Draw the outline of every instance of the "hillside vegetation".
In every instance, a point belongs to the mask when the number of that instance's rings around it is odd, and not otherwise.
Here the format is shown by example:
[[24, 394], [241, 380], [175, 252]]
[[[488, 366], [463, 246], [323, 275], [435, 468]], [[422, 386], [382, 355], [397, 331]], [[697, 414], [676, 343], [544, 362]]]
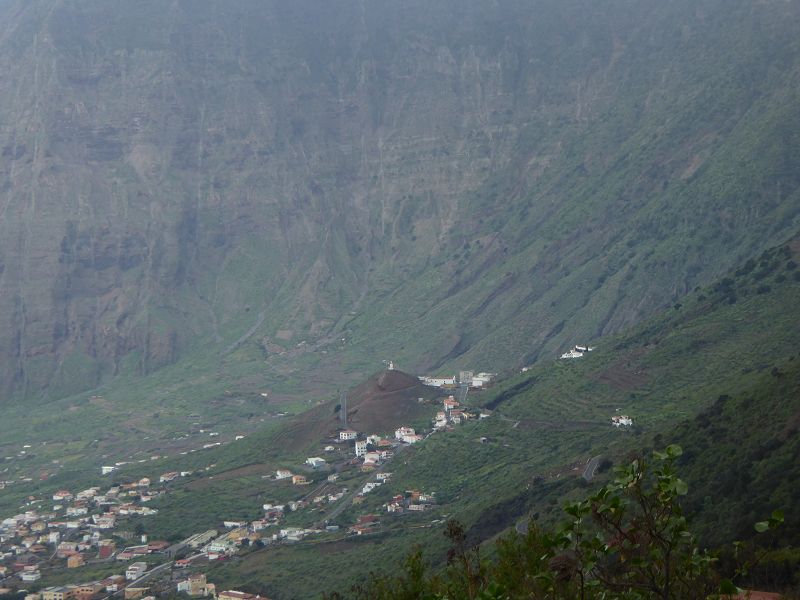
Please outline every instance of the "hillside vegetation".
[[[489, 542], [513, 528], [551, 527], [560, 520], [563, 503], [584, 498], [596, 485], [608, 482], [609, 468], [676, 441], [685, 449], [676, 463], [690, 490], [681, 502], [701, 545], [713, 548], [752, 535], [752, 523], [781, 508], [786, 514], [785, 524], [769, 540], [776, 547], [750, 581], [779, 588], [795, 585], [797, 533], [797, 478], [800, 359], [797, 352], [800, 245], [795, 238], [732, 270], [717, 282], [697, 289], [652, 318], [619, 335], [589, 341], [596, 349], [579, 359], [544, 361], [523, 373], [504, 378], [488, 390], [468, 394], [467, 405], [491, 409], [492, 416], [439, 433], [406, 450], [388, 467], [394, 478], [333, 519], [345, 529], [361, 514], [381, 514], [381, 534], [364, 537], [339, 537], [250, 551], [208, 572], [211, 581], [283, 598], [318, 596], [320, 590], [347, 590], [352, 584], [368, 583], [370, 570], [395, 574], [400, 559], [422, 544], [421, 560], [438, 570], [450, 545], [443, 534], [445, 519], [456, 518], [463, 524], [466, 547]], [[188, 469], [197, 473], [151, 504], [160, 512], [135, 524], [153, 537], [176, 541], [228, 519], [255, 519], [263, 502], [285, 502], [298, 497], [298, 489], [268, 480], [278, 467], [301, 471], [318, 483], [327, 475], [303, 467], [306, 456], [322, 453], [337, 425], [337, 396], [297, 416], [274, 419], [243, 439], [212, 450], [125, 467], [118, 480], [152, 475], [153, 469]], [[408, 419], [428, 420], [435, 397], [404, 373], [385, 371], [347, 393], [353, 418], [365, 409], [372, 416], [357, 427], [387, 433]], [[66, 453], [81, 451], [83, 445], [56, 446], [67, 467], [45, 483], [8, 488], [1, 505], [10, 511], [33, 490], [93, 485], [97, 479], [80, 463], [70, 464]], [[412, 488], [437, 494], [433, 512], [393, 518], [381, 506], [393, 495]], [[291, 515], [288, 525], [305, 525], [323, 518], [322, 513]], [[628, 430], [611, 427], [611, 415], [631, 415], [634, 425]], [[366, 475], [343, 474], [342, 485], [360, 487]], [[589, 482], [583, 476], [594, 463]]]
[[126, 387], [170, 364], [176, 367], [141, 387], [171, 388], [158, 402], [176, 406], [198, 393], [188, 382], [211, 373], [216, 384], [198, 386], [204, 400], [230, 387], [245, 395], [267, 385], [286, 394], [319, 390], [321, 381], [356, 382], [375, 370], [377, 360], [393, 359], [410, 371], [477, 367], [497, 371], [548, 357], [573, 342], [621, 331], [790, 234], [798, 226], [798, 18], [797, 3], [717, 0], [596, 4], [587, 0], [343, 2], [336, 4], [201, 0], [189, 3], [7, 0], [0, 5], [0, 147], [4, 158], [0, 176], [0, 392], [4, 398], [61, 398], [110, 382], [104, 393], [110, 404], [124, 402]]
[[[378, 571], [394, 573], [398, 557], [422, 544], [422, 561], [438, 566], [448, 551], [441, 527], [424, 527], [433, 519], [453, 516], [464, 524], [467, 546], [487, 541], [532, 517], [547, 528], [560, 519], [563, 502], [583, 498], [594, 484], [583, 479], [590, 457], [602, 459], [593, 474], [595, 481], [608, 482], [609, 464], [626, 464], [633, 455], [646, 454], [674, 441], [685, 449], [676, 463], [690, 490], [681, 502], [701, 546], [713, 548], [753, 536], [753, 523], [782, 508], [787, 522], [768, 541], [778, 547], [798, 545], [797, 494], [798, 435], [800, 357], [796, 349], [800, 276], [796, 276], [800, 246], [795, 239], [743, 264], [712, 285], [695, 290], [673, 306], [622, 335], [598, 340], [596, 350], [579, 359], [549, 361], [499, 383], [493, 389], [469, 395], [469, 405], [492, 407], [493, 416], [433, 436], [404, 453], [402, 463], [392, 464], [393, 481], [368, 495], [365, 504], [344, 513], [337, 522], [350, 525], [359, 513], [378, 512], [393, 494], [409, 489], [436, 491], [439, 508], [429, 519], [383, 516], [385, 537], [344, 542], [331, 546], [287, 548], [257, 552], [212, 573], [222, 582], [246, 582], [251, 590], [262, 590], [278, 597], [290, 585], [296, 594], [312, 596], [324, 580], [328, 589], [348, 589], [351, 584], [368, 581], [367, 570], [352, 566], [368, 563]], [[776, 553], [772, 570], [765, 569], [751, 582], [781, 587], [795, 585], [796, 556]], [[612, 428], [609, 417], [616, 414], [630, 414], [635, 424], [630, 430]], [[324, 568], [324, 575], [308, 578], [295, 565], [309, 562]]]

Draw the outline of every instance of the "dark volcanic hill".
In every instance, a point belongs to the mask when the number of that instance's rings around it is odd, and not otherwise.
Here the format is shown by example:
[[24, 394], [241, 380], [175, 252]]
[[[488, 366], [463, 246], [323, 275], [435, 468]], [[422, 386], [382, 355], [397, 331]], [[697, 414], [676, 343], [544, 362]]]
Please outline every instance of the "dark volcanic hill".
[[0, 0], [0, 395], [57, 396], [88, 389], [118, 373], [147, 373], [171, 363], [241, 351], [254, 365], [301, 344], [313, 351], [344, 336], [348, 343], [332, 363], [338, 370], [393, 357], [412, 369], [465, 366], [497, 370], [550, 355], [570, 343], [613, 332], [651, 313], [796, 230], [800, 209], [799, 3], [740, 0], [623, 1], [559, 0], [316, 1]]
[[[427, 424], [436, 412], [432, 402], [441, 394], [438, 389], [423, 385], [418, 378], [398, 370], [386, 370], [373, 375], [364, 382], [347, 392], [347, 427], [357, 430], [360, 434], [391, 434], [397, 427], [411, 425], [423, 421]], [[281, 429], [276, 447], [299, 451], [317, 447], [323, 441], [337, 436], [337, 431], [345, 427], [340, 415], [341, 403], [329, 402], [315, 407], [288, 421]]]
[[[389, 432], [402, 425], [409, 425], [431, 415], [430, 401], [440, 395], [439, 390], [421, 384], [417, 377], [395, 370], [386, 370], [371, 378], [348, 393], [347, 402], [348, 424], [352, 427], [365, 432]], [[419, 403], [421, 398], [427, 403]]]

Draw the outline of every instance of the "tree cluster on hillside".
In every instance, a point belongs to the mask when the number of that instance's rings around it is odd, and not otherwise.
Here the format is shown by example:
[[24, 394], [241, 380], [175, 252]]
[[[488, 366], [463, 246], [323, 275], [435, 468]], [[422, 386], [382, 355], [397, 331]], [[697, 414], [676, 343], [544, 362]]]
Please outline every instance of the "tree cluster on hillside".
[[[325, 597], [330, 600], [352, 597], [361, 600], [446, 600], [451, 599], [500, 600], [578, 598], [582, 600], [685, 599], [735, 598], [741, 591], [734, 582], [745, 581], [748, 573], [762, 558], [754, 546], [738, 543], [732, 547], [728, 563], [721, 568], [718, 554], [701, 549], [690, 529], [681, 502], [689, 487], [676, 473], [675, 462], [682, 453], [680, 446], [671, 445], [648, 460], [640, 458], [617, 470], [614, 480], [584, 500], [568, 504], [564, 509], [568, 518], [557, 528], [547, 531], [532, 524], [525, 536], [513, 532], [497, 541], [488, 557], [479, 547], [468, 547], [463, 527], [456, 521], [449, 521], [445, 534], [451, 542], [446, 568], [435, 572], [424, 562], [421, 549], [407, 557], [402, 574], [391, 576], [372, 574], [367, 584], [354, 586], [346, 596], [336, 592]], [[768, 532], [783, 523], [783, 514], [776, 510], [768, 519], [755, 524], [756, 532]]]

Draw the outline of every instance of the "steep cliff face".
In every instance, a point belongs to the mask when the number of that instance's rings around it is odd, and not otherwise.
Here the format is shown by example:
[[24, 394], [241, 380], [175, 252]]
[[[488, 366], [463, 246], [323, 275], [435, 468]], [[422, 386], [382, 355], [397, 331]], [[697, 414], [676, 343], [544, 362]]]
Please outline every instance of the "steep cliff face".
[[602, 10], [587, 0], [524, 2], [294, 2], [3, 0], [0, 11], [0, 394], [61, 395], [89, 387], [119, 371], [149, 372], [201, 346], [216, 355], [238, 346], [249, 332], [284, 342], [318, 338], [349, 328], [352, 362], [378, 351], [393, 351], [419, 368], [473, 360], [522, 361], [577, 336], [594, 336], [628, 324], [797, 227], [798, 90], [797, 6], [793, 3], [705, 2], [612, 2]]

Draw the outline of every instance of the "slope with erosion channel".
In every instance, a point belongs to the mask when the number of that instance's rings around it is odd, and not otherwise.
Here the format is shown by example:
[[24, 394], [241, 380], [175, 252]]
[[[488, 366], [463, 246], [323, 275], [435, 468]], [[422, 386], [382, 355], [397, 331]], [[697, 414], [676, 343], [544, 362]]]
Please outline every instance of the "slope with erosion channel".
[[[359, 513], [381, 512], [385, 536], [339, 545], [333, 556], [314, 546], [255, 552], [242, 561], [211, 572], [223, 582], [237, 582], [279, 596], [296, 581], [303, 582], [293, 593], [309, 598], [321, 586], [344, 589], [361, 576], [356, 566], [366, 561], [391, 571], [398, 555], [384, 552], [386, 535], [401, 550], [420, 542], [433, 562], [444, 560], [442, 531], [432, 524], [446, 515], [464, 521], [471, 542], [489, 539], [531, 513], [545, 522], [559, 516], [559, 505], [566, 499], [584, 495], [587, 484], [581, 475], [589, 458], [599, 454], [617, 463], [631, 454], [676, 440], [687, 445], [684, 468], [689, 482], [703, 496], [710, 489], [702, 471], [715, 462], [716, 453], [727, 453], [726, 446], [696, 440], [710, 418], [718, 439], [728, 437], [755, 417], [754, 410], [776, 415], [765, 440], [756, 426], [743, 435], [746, 459], [738, 455], [725, 460], [735, 474], [732, 460], [748, 473], [733, 482], [720, 478], [727, 513], [731, 520], [729, 534], [743, 530], [760, 508], [782, 505], [786, 511], [794, 510], [791, 488], [796, 474], [788, 462], [796, 450], [796, 382], [800, 279], [797, 270], [799, 244], [795, 241], [767, 252], [716, 283], [690, 293], [675, 306], [623, 335], [597, 340], [595, 351], [579, 359], [551, 361], [499, 384], [492, 390], [470, 396], [472, 403], [495, 405], [494, 416], [434, 435], [405, 453], [403, 461], [392, 465], [393, 481], [369, 494], [364, 504], [341, 515], [340, 525], [352, 524]], [[380, 505], [408, 488], [437, 493], [437, 507], [421, 516], [394, 517], [383, 512]], [[690, 494], [689, 505], [703, 534], [710, 524], [703, 498]], [[314, 585], [291, 564], [333, 565]], [[745, 484], [750, 479], [765, 486], [765, 507], [752, 506]], [[633, 428], [614, 429], [609, 418], [618, 413], [632, 416]], [[591, 423], [578, 432], [563, 426], [573, 421]], [[609, 463], [604, 460], [595, 477], [603, 481]], [[713, 413], [725, 412], [725, 422], [714, 423]], [[749, 412], [734, 407], [753, 398]], [[767, 467], [772, 456], [780, 458], [771, 469]], [[719, 396], [735, 399], [726, 404]], [[702, 453], [702, 462], [692, 463]]]
[[[689, 503], [704, 534], [714, 527], [714, 519], [707, 519], [705, 495], [724, 493], [723, 511], [731, 519], [730, 534], [742, 530], [761, 507], [748, 502], [753, 484], [759, 486], [758, 499], [770, 508], [792, 503], [796, 446], [796, 377], [800, 243], [795, 240], [746, 263], [715, 284], [697, 290], [665, 312], [621, 336], [595, 340], [596, 350], [580, 359], [545, 363], [469, 398], [472, 404], [494, 406], [494, 416], [430, 436], [391, 464], [393, 480], [369, 494], [362, 505], [350, 508], [335, 520], [342, 527], [353, 524], [360, 513], [381, 514], [383, 534], [252, 551], [208, 573], [212, 581], [279, 598], [317, 596], [320, 589], [343, 589], [365, 575], [360, 564], [392, 570], [403, 553], [422, 543], [429, 559], [439, 565], [447, 549], [439, 522], [453, 516], [465, 522], [471, 543], [490, 538], [532, 513], [545, 522], [554, 518], [563, 500], [584, 495], [586, 483], [580, 476], [588, 459], [599, 454], [618, 462], [632, 452], [677, 441], [686, 447], [687, 479], [702, 497], [690, 494]], [[325, 472], [302, 471], [307, 449], [320, 449], [337, 426], [333, 400], [319, 414], [322, 429], [316, 434], [314, 423], [295, 422], [298, 443], [283, 435], [285, 424], [278, 422], [264, 431], [218, 449], [149, 465], [133, 466], [119, 478], [152, 475], [153, 468], [198, 470], [199, 478], [179, 485], [163, 498], [154, 502], [160, 513], [137, 522], [151, 536], [178, 539], [228, 519], [256, 519], [262, 502], [286, 502], [309, 493], [302, 488], [262, 478], [284, 466], [324, 480]], [[408, 389], [407, 408], [419, 408], [415, 379], [402, 373], [381, 374], [349, 394], [361, 411], [388, 394]], [[380, 505], [409, 488], [436, 493], [437, 505], [431, 512], [397, 517], [387, 514]], [[635, 419], [631, 430], [614, 430], [609, 423], [618, 408]], [[736, 477], [702, 480], [716, 460]], [[291, 524], [301, 526], [319, 520], [318, 513], [293, 515]], [[714, 456], [740, 440], [742, 448], [727, 458]], [[359, 484], [365, 474], [345, 475], [345, 485]], [[567, 426], [573, 422], [587, 423], [579, 432]], [[65, 485], [64, 479], [55, 478], [51, 485]], [[601, 466], [596, 477], [605, 477]]]
[[[417, 377], [395, 370], [387, 370], [379, 373], [347, 392], [347, 428], [366, 434], [392, 435], [396, 428], [403, 425], [427, 424], [433, 415], [433, 402], [440, 394], [440, 390], [423, 385]], [[273, 441], [281, 447], [291, 450], [298, 450], [318, 446], [322, 440], [335, 438], [337, 430], [345, 428], [340, 412], [341, 405], [339, 400], [324, 403], [286, 422]]]
[[[577, 339], [611, 333], [638, 321], [792, 231], [798, 219], [798, 4], [744, 0], [610, 1], [601, 10], [590, 0], [485, 3], [479, 0], [346, 1], [309, 11], [299, 3], [205, 0], [184, 4], [9, 0], [0, 4], [0, 323], [0, 397], [65, 397], [119, 377], [117, 388], [177, 361], [177, 380], [199, 363], [222, 372], [226, 387], [306, 383], [302, 368], [318, 365], [352, 379], [375, 370], [375, 356], [393, 358], [411, 370], [459, 367], [498, 371], [547, 356]], [[345, 337], [348, 343], [294, 356], [320, 340]]]

